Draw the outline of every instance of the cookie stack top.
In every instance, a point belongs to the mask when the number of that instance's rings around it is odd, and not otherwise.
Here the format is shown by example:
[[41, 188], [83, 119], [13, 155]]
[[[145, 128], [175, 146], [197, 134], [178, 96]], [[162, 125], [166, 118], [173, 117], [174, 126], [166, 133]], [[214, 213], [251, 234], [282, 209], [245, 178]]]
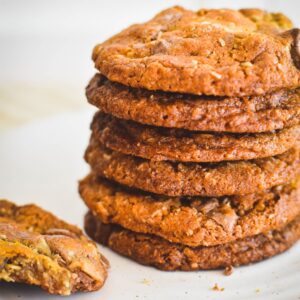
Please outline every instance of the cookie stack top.
[[300, 36], [298, 28], [291, 30], [292, 24], [288, 18], [281, 14], [274, 14], [255, 9], [233, 10], [200, 10], [195, 12], [178, 7], [173, 7], [158, 14], [151, 20], [145, 23], [132, 26], [94, 48], [93, 57], [97, 69], [109, 79], [129, 86], [134, 87], [171, 92], [189, 93], [198, 95], [233, 96], [239, 96], [260, 95], [284, 88], [294, 89], [300, 85], [300, 73], [298, 69], [300, 65], [299, 50]]

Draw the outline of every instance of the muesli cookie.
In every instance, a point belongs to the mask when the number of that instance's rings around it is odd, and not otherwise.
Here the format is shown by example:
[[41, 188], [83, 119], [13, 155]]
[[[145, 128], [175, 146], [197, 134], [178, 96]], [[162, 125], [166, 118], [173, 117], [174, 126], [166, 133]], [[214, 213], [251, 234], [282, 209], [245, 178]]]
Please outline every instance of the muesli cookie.
[[82, 198], [90, 210], [104, 223], [111, 223], [118, 224], [127, 229], [137, 232], [157, 235], [169, 241], [192, 246], [210, 246], [222, 244], [272, 230], [279, 229], [285, 226], [300, 214], [300, 180], [282, 186], [278, 186], [266, 191], [246, 195], [217, 198], [183, 197], [165, 197], [133, 190], [90, 174], [80, 182], [79, 189]]
[[111, 149], [119, 152], [157, 161], [168, 160], [186, 162], [213, 162], [237, 160], [247, 160], [278, 155], [298, 145], [300, 141], [300, 125], [270, 133], [250, 134], [231, 134], [191, 132], [186, 130], [162, 128], [144, 125], [129, 121], [119, 119], [101, 112], [98, 112], [95, 116], [91, 126], [94, 139], [98, 140], [107, 147]]
[[282, 154], [272, 157], [262, 158], [246, 161], [239, 161], [212, 163], [186, 163], [166, 161], [154, 161], [128, 155], [107, 148], [92, 138], [85, 155], [86, 160], [97, 175], [107, 178], [128, 186], [155, 193], [172, 196], [211, 196], [238, 195], [258, 192], [291, 181], [300, 171], [300, 152], [298, 148], [293, 148]]
[[108, 80], [100, 74], [96, 74], [92, 79], [86, 89], [86, 95], [89, 102], [100, 109], [104, 112], [123, 119], [130, 120], [145, 124], [164, 127], [180, 128], [197, 131], [205, 131], [224, 132], [243, 133], [268, 132], [281, 129], [299, 124], [300, 120], [300, 90], [280, 90], [273, 93], [257, 96], [237, 98], [238, 97], [212, 97], [148, 91], [144, 89], [134, 89]]
[[80, 229], [59, 219], [52, 214], [34, 205], [30, 205], [18, 206], [11, 202], [0, 199], [0, 280], [11, 282], [20, 282], [39, 286], [51, 294], [68, 295], [74, 292], [81, 291], [94, 291], [99, 289], [105, 282], [107, 275], [108, 261], [98, 251], [96, 245], [85, 237]]
[[292, 89], [300, 86], [300, 61], [299, 57], [300, 29], [292, 29], [292, 24], [289, 19], [282, 14], [275, 14], [256, 9], [248, 10], [210, 9], [202, 9], [198, 11], [192, 11], [176, 6], [163, 11], [146, 23], [133, 25], [95, 47], [92, 56], [96, 67], [100, 72], [111, 80], [136, 88], [195, 94], [239, 96], [252, 95], [260, 95], [284, 88]]
[[85, 230], [90, 237], [101, 244], [106, 245], [114, 251], [131, 259], [141, 264], [153, 266], [159, 269], [168, 271], [177, 270], [191, 271], [205, 269], [216, 269], [244, 265], [263, 260], [285, 251], [293, 245], [300, 237], [300, 222], [299, 218], [289, 224], [279, 231], [276, 230], [242, 239], [229, 243], [216, 246], [206, 247], [196, 247], [194, 248], [175, 243], [171, 243], [157, 236], [133, 232], [116, 225], [104, 224], [95, 216], [90, 211], [85, 218]]

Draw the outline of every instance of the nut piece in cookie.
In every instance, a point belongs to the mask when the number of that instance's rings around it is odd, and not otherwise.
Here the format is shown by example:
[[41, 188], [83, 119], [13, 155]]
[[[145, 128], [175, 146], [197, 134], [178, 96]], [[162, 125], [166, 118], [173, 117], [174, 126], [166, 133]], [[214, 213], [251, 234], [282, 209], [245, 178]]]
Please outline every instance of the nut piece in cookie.
[[34, 205], [17, 206], [11, 202], [4, 200], [0, 200], [0, 280], [11, 282], [20, 282], [39, 286], [51, 294], [68, 295], [77, 291], [91, 291], [98, 290], [105, 282], [107, 275], [108, 262], [98, 251], [96, 245], [85, 237], [80, 229], [75, 226], [68, 224], [46, 211]]

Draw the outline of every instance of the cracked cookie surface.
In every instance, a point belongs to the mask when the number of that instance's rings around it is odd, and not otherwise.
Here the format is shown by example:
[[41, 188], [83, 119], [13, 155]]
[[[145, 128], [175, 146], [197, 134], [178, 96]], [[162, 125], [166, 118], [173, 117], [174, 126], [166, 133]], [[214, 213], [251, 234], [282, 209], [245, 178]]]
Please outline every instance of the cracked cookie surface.
[[196, 12], [176, 6], [163, 11], [146, 23], [133, 25], [95, 47], [93, 53], [93, 59], [98, 70], [111, 80], [133, 87], [140, 87], [150, 90], [159, 90], [195, 94], [240, 96], [251, 95], [261, 95], [282, 88], [297, 88], [300, 84], [299, 57], [299, 48], [300, 38], [298, 29], [291, 30], [292, 24], [288, 18], [278, 13], [270, 13], [257, 9], [230, 10], [226, 9], [202, 9]]
[[210, 246], [222, 244], [272, 230], [283, 228], [300, 214], [300, 182], [296, 181], [283, 186], [278, 186], [270, 190], [252, 194], [219, 198], [181, 197], [164, 197], [125, 188], [124, 187], [91, 174], [80, 182], [79, 189], [82, 198], [90, 210], [105, 224], [109, 223], [118, 224], [127, 229], [137, 232], [157, 235], [171, 242], [175, 242], [193, 247], [200, 246]]
[[90, 103], [100, 109], [104, 112], [115, 116], [122, 119], [131, 120], [141, 123], [150, 125], [175, 128], [181, 128], [198, 131], [232, 132], [238, 133], [253, 132], [268, 132], [293, 126], [299, 124], [300, 120], [300, 90], [281, 90], [273, 93], [260, 96], [236, 98], [238, 97], [216, 97], [196, 96], [184, 94], [157, 92], [149, 91], [142, 89], [133, 89], [120, 84], [109, 81], [102, 75], [96, 74], [92, 79], [87, 87], [86, 92], [87, 98]]
[[221, 245], [208, 247], [191, 247], [169, 242], [153, 235], [132, 232], [119, 226], [108, 224], [104, 224], [95, 216], [90, 211], [85, 218], [85, 230], [90, 237], [96, 241], [107, 246], [116, 252], [140, 263], [146, 265], [150, 265], [163, 270], [181, 270], [188, 271], [206, 269], [216, 269], [249, 264], [255, 262], [271, 257], [284, 251], [291, 247], [300, 237], [300, 220], [298, 218], [279, 231], [272, 231]]
[[246, 194], [268, 189], [273, 186], [283, 184], [292, 180], [300, 171], [299, 167], [300, 161], [300, 153], [299, 149], [295, 148], [277, 156], [246, 161], [239, 161], [212, 163], [186, 163], [166, 161], [154, 161], [128, 155], [108, 149], [92, 137], [90, 144], [85, 154], [85, 159], [90, 165], [93, 171], [98, 175], [115, 181], [128, 186], [155, 193], [172, 196], [180, 196], [185, 195], [194, 196], [198, 195], [203, 196], [217, 196], [241, 194]]
[[123, 153], [157, 161], [168, 160], [186, 162], [213, 162], [237, 160], [247, 160], [278, 155], [296, 146], [300, 141], [300, 126], [296, 126], [271, 133], [249, 134], [223, 134], [217, 133], [213, 134], [207, 133], [193, 132], [177, 129], [171, 129], [148, 126], [129, 121], [122, 120], [100, 112], [97, 112], [91, 126], [94, 138], [110, 149]]
[[18, 206], [11, 202], [4, 200], [0, 200], [0, 280], [4, 280], [10, 282], [20, 282], [39, 286], [52, 294], [68, 295], [77, 291], [91, 291], [98, 290], [105, 282], [107, 275], [108, 261], [98, 251], [96, 245], [85, 237], [80, 229], [59, 219], [52, 214], [35, 205], [30, 205]]

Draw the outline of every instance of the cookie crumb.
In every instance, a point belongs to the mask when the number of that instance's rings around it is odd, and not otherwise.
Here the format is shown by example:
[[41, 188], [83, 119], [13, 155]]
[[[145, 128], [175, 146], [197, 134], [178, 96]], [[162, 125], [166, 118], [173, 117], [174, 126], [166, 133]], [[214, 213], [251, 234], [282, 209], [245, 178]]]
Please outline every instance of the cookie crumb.
[[211, 289], [211, 290], [216, 291], [223, 291], [226, 289], [223, 287], [219, 287], [217, 283], [215, 283], [215, 284]]
[[151, 281], [144, 278], [140, 283], [144, 284], [149, 286], [151, 283]]
[[234, 269], [232, 265], [228, 266], [227, 266], [224, 271], [224, 275], [229, 276], [233, 273]]

